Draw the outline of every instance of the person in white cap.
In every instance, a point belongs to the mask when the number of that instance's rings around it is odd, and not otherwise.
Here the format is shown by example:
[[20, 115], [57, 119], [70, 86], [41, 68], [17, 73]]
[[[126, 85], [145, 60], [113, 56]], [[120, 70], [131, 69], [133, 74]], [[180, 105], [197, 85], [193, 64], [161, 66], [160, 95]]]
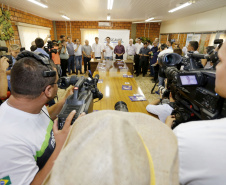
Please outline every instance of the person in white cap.
[[92, 185], [167, 185], [178, 185], [178, 166], [177, 143], [176, 137], [171, 130], [157, 119], [148, 115], [140, 113], [132, 113], [107, 110], [109, 111], [100, 111], [89, 114], [75, 121], [69, 136], [66, 141], [63, 149], [55, 162], [52, 170], [47, 179], [45, 180], [44, 185]]

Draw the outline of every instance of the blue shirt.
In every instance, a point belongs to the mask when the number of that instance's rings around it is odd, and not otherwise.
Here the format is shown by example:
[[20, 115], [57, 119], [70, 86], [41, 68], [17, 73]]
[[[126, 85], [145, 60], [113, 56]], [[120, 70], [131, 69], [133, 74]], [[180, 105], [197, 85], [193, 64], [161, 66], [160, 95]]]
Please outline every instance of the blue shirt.
[[48, 57], [49, 59], [49, 54], [45, 52], [42, 48], [38, 48], [33, 52], [39, 52]]
[[[11, 91], [11, 87], [10, 80], [11, 79], [10, 75], [7, 75], [8, 85], [8, 87]], [[12, 55], [12, 66], [15, 64], [16, 60]], [[10, 67], [6, 70], [8, 71], [12, 69], [12, 67]]]

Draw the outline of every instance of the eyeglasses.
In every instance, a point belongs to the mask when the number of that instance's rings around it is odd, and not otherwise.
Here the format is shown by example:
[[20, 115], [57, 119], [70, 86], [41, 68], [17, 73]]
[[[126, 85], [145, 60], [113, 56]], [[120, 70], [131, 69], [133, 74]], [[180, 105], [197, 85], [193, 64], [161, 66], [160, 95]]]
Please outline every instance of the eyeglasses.
[[57, 84], [58, 87], [58, 83], [52, 83], [48, 85], [52, 85]]

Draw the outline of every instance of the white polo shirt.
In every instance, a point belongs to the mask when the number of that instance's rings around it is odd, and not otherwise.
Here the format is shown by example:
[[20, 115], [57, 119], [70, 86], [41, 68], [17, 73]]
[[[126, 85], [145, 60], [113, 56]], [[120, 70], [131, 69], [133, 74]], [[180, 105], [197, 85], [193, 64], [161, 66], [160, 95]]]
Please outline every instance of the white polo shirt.
[[[81, 56], [82, 54], [82, 45], [79, 45], [79, 47], [77, 51], [75, 52], [75, 56]], [[77, 49], [77, 44], [74, 45], [74, 50]]]
[[114, 48], [112, 44], [111, 43], [109, 44], [113, 49], [111, 50], [109, 46], [108, 47], [106, 42], [103, 47], [104, 50], [107, 50], [104, 52], [104, 56], [107, 57], [113, 57], [113, 54]]
[[181, 124], [173, 130], [178, 139], [179, 159], [179, 173], [180, 185], [222, 185], [226, 183], [226, 162], [225, 158], [226, 154], [226, 118], [221, 118], [223, 119], [196, 121]]
[[140, 44], [138, 43], [135, 44], [136, 50], [136, 54], [139, 54], [140, 50], [143, 46], [143, 43]]
[[97, 57], [101, 57], [102, 48], [101, 44], [97, 43], [99, 44], [94, 43], [92, 46], [92, 52], [94, 52], [96, 58]]

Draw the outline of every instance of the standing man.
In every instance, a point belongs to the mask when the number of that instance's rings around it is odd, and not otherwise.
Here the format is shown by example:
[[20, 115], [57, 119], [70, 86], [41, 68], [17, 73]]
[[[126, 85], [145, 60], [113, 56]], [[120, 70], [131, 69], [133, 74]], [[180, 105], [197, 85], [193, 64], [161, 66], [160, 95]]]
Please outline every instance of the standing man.
[[80, 70], [80, 74], [82, 74], [82, 44], [81, 46], [80, 42], [79, 39], [76, 40], [76, 44], [74, 46], [75, 55], [76, 67], [76, 75], [78, 75], [78, 70]]
[[104, 59], [107, 60], [113, 60], [113, 48], [114, 50], [113, 46], [110, 42], [110, 37], [106, 37], [106, 39], [107, 43], [105, 44], [104, 45], [103, 51], [104, 55]]
[[170, 41], [172, 40], [168, 40], [166, 43], [166, 44], [168, 48], [169, 49], [173, 50], [172, 46], [173, 42]]
[[74, 52], [74, 43], [73, 43], [71, 38], [69, 35], [67, 38], [68, 43], [67, 41], [67, 48], [69, 56], [68, 63], [68, 72], [69, 76], [71, 73], [71, 69], [73, 74], [74, 72], [75, 74], [75, 59], [74, 55], [75, 57]]
[[136, 73], [134, 74], [138, 74], [139, 77], [139, 69], [140, 57], [139, 52], [140, 54], [140, 50], [143, 46], [143, 43], [142, 43], [140, 38], [138, 38], [138, 42], [135, 44], [136, 50], [136, 55], [134, 57], [135, 63], [135, 67]]
[[129, 45], [126, 47], [127, 57], [128, 60], [133, 60], [134, 62], [134, 56], [136, 53], [136, 48], [134, 44], [133, 43], [133, 39], [130, 39], [129, 41]]
[[150, 72], [151, 72], [150, 76], [154, 77], [155, 73], [154, 68], [154, 66], [151, 66], [157, 62], [158, 55], [159, 53], [157, 43], [158, 45], [157, 41], [154, 41], [153, 43], [153, 47], [151, 49], [150, 65]]
[[150, 40], [147, 40], [147, 45], [149, 46], [146, 46], [150, 49], [152, 49], [153, 45], [152, 47], [151, 42]]
[[44, 51], [43, 47], [44, 49], [44, 40], [41, 38], [39, 37], [35, 39], [35, 44], [37, 47], [37, 49], [33, 52], [39, 52], [48, 57], [49, 58], [50, 58], [48, 53], [45, 52], [47, 51]]
[[141, 48], [139, 53], [140, 57], [140, 61], [137, 75], [138, 77], [141, 71], [141, 69], [142, 67], [143, 77], [146, 75], [148, 67], [149, 59], [149, 55], [151, 52], [151, 51], [147, 46], [147, 42], [144, 42], [144, 47]]
[[90, 70], [90, 64], [92, 49], [90, 45], [89, 46], [89, 41], [87, 40], [85, 40], [85, 45], [83, 47], [82, 51], [84, 59], [84, 70], [86, 74], [87, 68], [87, 63], [88, 65], [88, 70]]
[[62, 41], [63, 40], [65, 40], [65, 35], [60, 35], [60, 40], [58, 41], [59, 45]]
[[115, 47], [114, 52], [116, 55], [116, 59], [123, 59], [123, 54], [125, 53], [125, 49], [123, 45], [121, 45], [121, 40], [118, 40], [118, 45]]
[[92, 46], [92, 50], [94, 58], [97, 59], [101, 59], [102, 57], [102, 56], [101, 44], [99, 44], [99, 38], [97, 37], [95, 37], [95, 42]]

